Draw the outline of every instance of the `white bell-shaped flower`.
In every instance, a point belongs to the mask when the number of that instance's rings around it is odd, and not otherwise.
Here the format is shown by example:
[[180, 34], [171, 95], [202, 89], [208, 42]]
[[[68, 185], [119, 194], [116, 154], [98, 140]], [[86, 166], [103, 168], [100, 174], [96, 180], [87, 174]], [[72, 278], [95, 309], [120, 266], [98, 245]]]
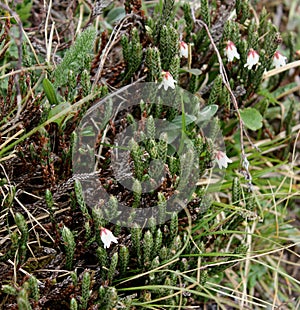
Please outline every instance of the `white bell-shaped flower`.
[[254, 49], [250, 48], [249, 53], [248, 51], [247, 62], [244, 66], [244, 67], [248, 67], [249, 70], [251, 70], [253, 66], [257, 65], [258, 63], [259, 65], [259, 55]]
[[161, 83], [158, 87], [160, 89], [163, 85], [164, 89], [165, 90], [167, 90], [170, 86], [170, 88], [175, 89], [175, 85], [177, 82], [177, 81], [173, 79], [172, 75], [167, 71], [165, 73], [163, 70], [162, 75], [163, 75], [163, 79]]
[[279, 51], [276, 51], [274, 54], [273, 61], [273, 65], [274, 65], [276, 69], [286, 65], [287, 57], [283, 56]]
[[225, 53], [227, 57], [229, 62], [231, 62], [235, 59], [234, 58], [240, 59], [240, 54], [239, 54], [235, 45], [232, 41], [228, 41], [225, 49]]
[[232, 163], [232, 160], [227, 157], [226, 153], [225, 153], [221, 151], [217, 151], [215, 157], [217, 163], [219, 167], [219, 169], [226, 168], [228, 167], [228, 163]]
[[112, 242], [117, 243], [118, 243], [117, 239], [110, 230], [109, 230], [105, 228], [101, 227], [100, 231], [100, 235], [101, 239], [104, 244], [104, 248], [109, 248]]
[[188, 44], [183, 41], [180, 41], [180, 57], [183, 57], [188, 58]]

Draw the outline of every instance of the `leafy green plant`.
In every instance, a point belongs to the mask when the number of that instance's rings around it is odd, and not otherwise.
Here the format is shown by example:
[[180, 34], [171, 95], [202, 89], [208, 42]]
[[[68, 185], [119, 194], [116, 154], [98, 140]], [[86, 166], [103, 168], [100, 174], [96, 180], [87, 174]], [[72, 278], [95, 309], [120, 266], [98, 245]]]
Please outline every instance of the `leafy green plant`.
[[82, 285], [82, 291], [81, 304], [81, 308], [86, 310], [88, 302], [90, 295], [90, 289], [91, 279], [90, 275], [88, 271], [87, 271], [83, 274]]
[[54, 74], [54, 87], [65, 86], [70, 80], [70, 72], [75, 75], [79, 73], [83, 69], [84, 69], [86, 65], [90, 60], [90, 54], [92, 50], [95, 39], [96, 34], [94, 28], [88, 28], [78, 37], [75, 43], [66, 53], [61, 63], [57, 67], [54, 71], [53, 76]]
[[70, 270], [72, 268], [74, 255], [76, 245], [73, 234], [72, 233], [68, 227], [64, 226], [64, 227], [62, 230], [62, 237], [63, 239], [66, 252], [66, 268]]
[[[285, 20], [291, 25], [297, 20], [296, 9], [287, 15], [285, 5], [282, 12], [286, 15], [278, 29], [272, 22], [275, 12], [271, 2], [264, 9], [254, 1], [219, 2], [206, 0], [178, 2], [167, 0], [154, 2], [126, 0], [123, 4], [97, 1], [90, 6], [81, 1], [76, 9], [69, 5], [64, 16], [64, 3], [53, 2], [46, 10], [39, 2], [25, 1], [15, 4], [0, 5], [4, 17], [0, 22], [0, 175], [1, 217], [0, 226], [1, 244], [0, 259], [3, 269], [0, 278], [2, 307], [9, 305], [14, 308], [83, 309], [94, 307], [101, 309], [145, 309], [205, 307], [244, 309], [287, 307], [297, 309], [300, 284], [293, 270], [298, 267], [297, 254], [299, 240], [298, 217], [298, 178], [297, 137], [299, 112], [297, 77], [299, 71], [297, 60], [298, 36], [286, 30]], [[138, 81], [152, 82], [147, 100], [138, 100], [138, 93], [133, 99], [137, 106], [124, 109], [121, 104], [115, 114], [110, 99], [101, 106], [102, 125], [95, 116], [92, 126], [99, 129], [92, 148], [80, 148], [80, 152], [95, 159], [93, 175], [108, 194], [106, 200], [93, 198], [94, 180], [90, 174], [72, 175], [72, 149], [94, 133], [90, 127], [80, 137], [74, 130], [88, 109], [109, 93], [123, 86], [127, 89]], [[133, 209], [127, 221], [135, 221], [139, 208], [154, 207], [158, 217], [150, 216], [146, 224], [124, 227], [119, 209], [120, 202]], [[118, 134], [130, 127], [141, 136], [131, 140], [128, 148], [112, 147]], [[218, 190], [215, 184], [208, 184], [218, 157], [223, 158], [223, 168], [228, 167]], [[279, 50], [288, 64], [274, 70], [274, 53]], [[177, 88], [187, 89], [196, 96], [186, 105], [186, 96], [177, 96]], [[125, 157], [125, 167], [111, 167], [112, 158]], [[173, 195], [183, 192], [187, 200], [175, 200], [170, 209], [168, 204]], [[109, 245], [103, 241], [103, 231], [117, 238]], [[189, 186], [195, 170], [200, 173], [194, 189]], [[39, 12], [47, 12], [45, 26], [38, 23]], [[158, 131], [157, 119], [168, 122], [164, 131]], [[220, 127], [225, 140], [226, 154], [220, 148]], [[15, 26], [16, 19], [11, 12], [17, 12], [24, 25]], [[182, 54], [182, 42], [188, 46], [187, 57]], [[177, 142], [178, 134], [182, 137], [177, 151], [172, 144]], [[297, 7], [296, 1], [288, 0], [285, 4]], [[152, 187], [149, 192], [145, 191], [145, 184]], [[125, 185], [132, 175], [132, 183]]]
[[143, 55], [142, 48], [140, 41], [138, 30], [134, 28], [131, 33], [131, 39], [130, 43], [126, 35], [124, 35], [121, 40], [124, 59], [127, 65], [127, 69], [124, 78], [124, 80], [128, 80], [133, 74], [139, 68], [141, 64]]
[[24, 217], [21, 213], [16, 213], [15, 216], [15, 221], [20, 231], [21, 235], [18, 241], [18, 246], [19, 244], [18, 251], [18, 256], [20, 263], [24, 262], [26, 258], [27, 249], [28, 235], [29, 237], [28, 227]]

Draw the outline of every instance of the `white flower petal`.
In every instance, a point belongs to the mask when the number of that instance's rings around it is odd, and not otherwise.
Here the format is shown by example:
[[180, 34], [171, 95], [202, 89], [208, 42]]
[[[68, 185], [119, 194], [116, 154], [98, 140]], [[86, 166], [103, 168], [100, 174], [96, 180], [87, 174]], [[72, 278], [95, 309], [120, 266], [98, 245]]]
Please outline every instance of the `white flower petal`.
[[251, 70], [253, 66], [257, 65], [259, 62], [259, 55], [254, 49], [250, 48], [249, 53], [248, 51], [247, 62], [244, 66], [244, 67], [248, 67], [249, 70]]
[[287, 57], [283, 56], [279, 51], [276, 51], [274, 54], [273, 61], [273, 65], [274, 65], [276, 69], [286, 65]]
[[228, 158], [226, 154], [224, 152], [218, 151], [216, 154], [216, 161], [219, 167], [219, 169], [226, 168], [228, 167], [228, 163], [232, 163], [232, 160]]
[[180, 57], [183, 57], [188, 58], [188, 46], [184, 41], [180, 41]]
[[177, 82], [177, 81], [173, 79], [172, 75], [168, 72], [163, 72], [163, 79], [161, 83], [158, 87], [160, 89], [163, 85], [165, 92], [170, 86], [170, 88], [175, 89], [175, 85]]
[[234, 58], [240, 59], [240, 54], [238, 52], [236, 47], [232, 41], [228, 41], [227, 44], [227, 45], [225, 49], [225, 54], [227, 57], [229, 62], [231, 62], [235, 59]]
[[109, 248], [111, 244], [111, 242], [118, 243], [118, 241], [116, 237], [115, 237], [111, 231], [105, 228], [101, 228], [100, 231], [100, 233], [101, 239], [104, 244], [104, 248]]

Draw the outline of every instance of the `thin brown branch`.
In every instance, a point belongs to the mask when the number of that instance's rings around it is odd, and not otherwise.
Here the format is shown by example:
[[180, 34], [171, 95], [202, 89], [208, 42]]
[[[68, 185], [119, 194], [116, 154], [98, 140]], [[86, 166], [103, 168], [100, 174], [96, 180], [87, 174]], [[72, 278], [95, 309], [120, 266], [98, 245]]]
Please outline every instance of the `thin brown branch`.
[[114, 45], [120, 39], [119, 34], [126, 21], [128, 21], [135, 14], [128, 14], [115, 26], [112, 32], [108, 42], [105, 47], [103, 51], [101, 56], [101, 60], [97, 71], [95, 77], [94, 84], [93, 82], [92, 88], [94, 89], [98, 82], [101, 76], [104, 65], [108, 55], [111, 49]]
[[263, 79], [267, 79], [273, 76], [286, 71], [295, 68], [300, 67], [300, 60], [298, 60], [287, 64], [286, 65], [279, 68], [276, 68], [271, 70], [267, 72], [263, 75]]

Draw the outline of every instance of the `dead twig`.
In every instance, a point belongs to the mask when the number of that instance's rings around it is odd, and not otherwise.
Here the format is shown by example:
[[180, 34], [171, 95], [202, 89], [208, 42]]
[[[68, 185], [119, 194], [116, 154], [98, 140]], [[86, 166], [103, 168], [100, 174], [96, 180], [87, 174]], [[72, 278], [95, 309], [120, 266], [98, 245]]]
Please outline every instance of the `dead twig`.
[[270, 77], [278, 74], [288, 70], [291, 69], [295, 68], [300, 67], [300, 60], [298, 60], [293, 62], [292, 62], [285, 65], [279, 68], [277, 68], [270, 70], [263, 75], [263, 79], [267, 79], [270, 78]]
[[97, 71], [96, 73], [94, 82], [92, 86], [92, 90], [94, 89], [100, 79], [103, 68], [108, 55], [111, 49], [118, 40], [119, 38], [119, 34], [122, 28], [127, 20], [133, 17], [134, 14], [128, 14], [115, 26], [112, 32], [108, 42], [105, 47], [103, 51], [101, 56], [101, 60]]

